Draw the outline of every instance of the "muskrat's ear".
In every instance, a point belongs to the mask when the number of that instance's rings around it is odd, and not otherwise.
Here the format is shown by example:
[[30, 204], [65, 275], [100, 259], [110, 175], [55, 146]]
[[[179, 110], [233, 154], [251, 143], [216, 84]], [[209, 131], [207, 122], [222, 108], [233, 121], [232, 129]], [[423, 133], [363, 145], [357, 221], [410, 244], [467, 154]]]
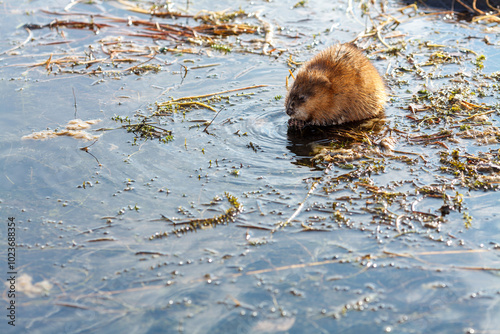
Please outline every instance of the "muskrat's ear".
[[331, 85], [331, 83], [328, 77], [324, 75], [320, 75], [320, 76], [315, 77], [314, 83], [320, 85], [324, 87], [326, 86], [327, 87]]

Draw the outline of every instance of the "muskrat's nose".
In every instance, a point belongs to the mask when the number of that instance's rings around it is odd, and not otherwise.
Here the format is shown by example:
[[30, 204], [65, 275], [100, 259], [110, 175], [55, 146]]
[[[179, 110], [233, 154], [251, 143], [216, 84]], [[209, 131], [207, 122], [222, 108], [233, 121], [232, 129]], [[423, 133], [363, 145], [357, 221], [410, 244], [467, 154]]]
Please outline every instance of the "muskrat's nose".
[[291, 116], [295, 113], [294, 104], [292, 100], [291, 102], [287, 104], [286, 109], [286, 113], [290, 116]]

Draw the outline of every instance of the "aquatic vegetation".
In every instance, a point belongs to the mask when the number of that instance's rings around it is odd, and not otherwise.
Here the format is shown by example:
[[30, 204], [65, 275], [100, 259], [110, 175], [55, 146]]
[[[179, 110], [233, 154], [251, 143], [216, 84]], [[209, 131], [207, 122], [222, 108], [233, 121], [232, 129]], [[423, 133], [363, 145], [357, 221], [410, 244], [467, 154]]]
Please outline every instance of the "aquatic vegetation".
[[[267, 54], [267, 47], [272, 44], [272, 26], [255, 13], [246, 13], [241, 10], [233, 12], [219, 12], [203, 11], [195, 15], [171, 11], [169, 6], [159, 6], [155, 2], [148, 9], [145, 4], [119, 0], [126, 10], [162, 18], [170, 18], [172, 22], [134, 19], [127, 17], [116, 17], [109, 15], [89, 15], [85, 18], [79, 13], [42, 11], [50, 17], [56, 18], [46, 24], [28, 24], [23, 25], [29, 36], [21, 45], [6, 51], [7, 54], [22, 47], [25, 54], [34, 49], [39, 40], [37, 31], [48, 29], [59, 31], [52, 44], [67, 44], [64, 34], [64, 29], [90, 30], [96, 37], [87, 50], [79, 48], [71, 48], [65, 51], [61, 57], [56, 57], [51, 54], [31, 54], [32, 57], [39, 60], [33, 63], [12, 65], [27, 67], [42, 67], [50, 74], [75, 74], [120, 76], [129, 74], [144, 75], [151, 72], [158, 73], [166, 64], [155, 56], [159, 53], [200, 53], [204, 48], [228, 53], [233, 51], [254, 53], [260, 51]], [[254, 45], [244, 45], [231, 37], [238, 37], [244, 35], [257, 35], [263, 30], [263, 38], [254, 38]], [[188, 18], [192, 25], [179, 25], [174, 20], [180, 17]], [[194, 47], [179, 48], [179, 41]], [[125, 63], [139, 63], [131, 67], [121, 67]], [[203, 24], [196, 25], [196, 21], [202, 21]], [[163, 41], [160, 46], [154, 41]], [[110, 34], [107, 30], [114, 30]], [[129, 30], [134, 27], [134, 31]]]
[[219, 25], [224, 23], [233, 22], [237, 18], [244, 18], [250, 16], [240, 8], [239, 10], [235, 11], [229, 11], [225, 10], [216, 12], [217, 11], [211, 11], [203, 10], [194, 16], [195, 20], [200, 20], [206, 24]]
[[[211, 218], [201, 219], [203, 218], [195, 219], [191, 219], [187, 221], [182, 221], [178, 222], [170, 219], [174, 228], [172, 230], [163, 232], [157, 232], [149, 238], [151, 240], [163, 238], [173, 234], [177, 236], [180, 236], [189, 232], [195, 232], [209, 228], [214, 228], [220, 225], [225, 225], [229, 223], [234, 222], [238, 214], [240, 214], [243, 210], [243, 206], [236, 197], [226, 192], [225, 197], [231, 206], [224, 213]], [[220, 197], [216, 197], [213, 202], [213, 204], [221, 201]]]
[[228, 53], [232, 51], [231, 47], [227, 46], [228, 45], [218, 44], [212, 44], [211, 47], [212, 49], [226, 53]]
[[293, 5], [293, 9], [294, 8], [304, 7], [307, 3], [309, 1], [305, 0], [302, 0], [298, 2]]
[[[137, 122], [133, 122], [128, 116], [123, 117], [116, 115], [110, 119], [122, 124], [121, 128], [127, 129], [126, 131], [134, 134], [134, 138], [133, 145], [137, 145], [137, 140], [142, 139], [146, 140], [157, 139], [161, 142], [166, 143], [173, 139], [172, 131], [159, 126], [159, 122], [155, 121], [148, 117], [137, 116]], [[107, 131], [113, 129], [101, 129], [101, 131]]]
[[[49, 266], [44, 259], [38, 269], [59, 287], [23, 304], [34, 315], [32, 328], [42, 323], [53, 331], [58, 310], [82, 310], [69, 318], [74, 328], [107, 331], [139, 325], [150, 331], [164, 328], [195, 333], [200, 327], [223, 331], [241, 325], [242, 332], [303, 332], [311, 328], [326, 333], [359, 330], [411, 333], [420, 325], [430, 328], [449, 319], [453, 330], [471, 331], [462, 326], [482, 322], [481, 313], [493, 320], [498, 293], [497, 237], [485, 232], [496, 231], [494, 210], [500, 177], [498, 111], [499, 77], [489, 43], [473, 36], [494, 36], [495, 27], [457, 23], [457, 29], [470, 28], [471, 36], [458, 36], [426, 23], [452, 14], [435, 14], [414, 5], [396, 10], [394, 2], [352, 2], [335, 4], [335, 13], [319, 13], [316, 1], [292, 10], [293, 2], [286, 4], [288, 13], [320, 18], [318, 22], [272, 19], [278, 26], [267, 24], [271, 14], [250, 12], [255, 4], [244, 1], [246, 10], [179, 12], [171, 1], [119, 1], [98, 3], [103, 6], [122, 4], [129, 13], [117, 19], [97, 11], [93, 19], [74, 10], [42, 16], [60, 19], [50, 27], [26, 26], [35, 42], [50, 31], [54, 42], [63, 43], [62, 34], [82, 36], [88, 47], [77, 48], [69, 41], [54, 48], [29, 41], [4, 56], [8, 61], [32, 63], [23, 74], [66, 80], [74, 77], [90, 86], [104, 84], [88, 91], [100, 92], [98, 108], [85, 111], [110, 116], [117, 113], [101, 131], [115, 131], [99, 140], [99, 153], [106, 158], [104, 168], [80, 162], [68, 154], [67, 170], [53, 169], [63, 181], [58, 189], [43, 183], [51, 174], [29, 168], [41, 164], [24, 159], [29, 169], [10, 172], [14, 155], [6, 155], [4, 173], [9, 189], [27, 180], [25, 196], [33, 192], [41, 199], [38, 212], [16, 212], [23, 220], [21, 251], [28, 271], [38, 265], [34, 254], [49, 248]], [[353, 39], [386, 77], [390, 100], [383, 116], [365, 122], [339, 127], [287, 131], [282, 99], [285, 90], [283, 77], [292, 80], [299, 63], [335, 39]], [[113, 98], [106, 89], [137, 92], [133, 107]], [[39, 142], [23, 142], [23, 155], [47, 162], [34, 152]], [[30, 89], [50, 83], [36, 84], [23, 76], [14, 83]], [[281, 2], [257, 2], [261, 8], [283, 8]], [[90, 325], [79, 314], [91, 310], [97, 317]], [[79, 188], [76, 196], [64, 194], [68, 183]], [[23, 90], [23, 108], [33, 101]], [[84, 2], [74, 1], [70, 5], [85, 7]], [[456, 319], [469, 313], [468, 322]], [[0, 200], [8, 209], [10, 198]], [[19, 203], [27, 202], [12, 191]], [[406, 25], [417, 19], [417, 28]], [[320, 6], [334, 6], [323, 0]], [[64, 215], [60, 222], [51, 217]], [[475, 328], [487, 332], [495, 328]]]
[[[472, 50], [450, 45], [416, 39], [406, 40], [404, 35], [393, 32], [396, 26], [424, 14], [414, 4], [380, 16], [373, 15], [371, 6], [365, 6], [364, 15], [370, 15], [373, 27], [358, 35], [356, 41], [370, 42], [368, 49], [371, 55], [383, 54], [398, 66], [389, 67], [386, 76], [388, 85], [399, 91], [406, 86], [412, 86], [406, 98], [396, 97], [391, 100], [399, 102], [400, 115], [396, 114], [393, 121], [373, 131], [367, 131], [368, 127], [337, 128], [328, 132], [329, 144], [316, 145], [312, 153], [311, 166], [328, 170], [335, 169], [341, 174], [333, 176], [330, 171], [314, 182], [322, 186], [309, 188], [306, 198], [322, 192], [329, 195], [340, 193], [333, 204], [343, 202], [343, 208], [333, 208], [330, 219], [353, 228], [365, 229], [348, 216], [349, 212], [362, 210], [372, 216], [372, 224], [392, 226], [396, 237], [409, 232], [422, 233], [427, 229], [439, 231], [441, 224], [457, 219], [456, 214], [449, 218], [450, 212], [462, 212], [461, 217], [466, 227], [472, 226], [473, 218], [466, 208], [461, 191], [497, 191], [500, 174], [497, 151], [493, 150], [473, 154], [463, 150], [463, 140], [468, 140], [467, 147], [474, 141], [479, 145], [485, 146], [498, 143], [500, 139], [500, 133], [495, 125], [498, 108], [492, 103], [498, 95], [495, 84], [498, 80], [495, 73], [488, 74], [484, 72], [488, 65], [486, 57]], [[377, 181], [395, 170], [410, 170], [408, 177], [393, 182]], [[439, 200], [434, 213], [416, 210], [416, 205], [425, 199]], [[298, 214], [296, 210], [285, 223], [277, 223], [280, 228], [291, 225]], [[317, 228], [322, 223], [311, 220], [309, 228]], [[294, 69], [298, 66], [289, 57], [288, 66]], [[415, 80], [422, 82], [418, 89], [409, 83]], [[303, 201], [297, 210], [302, 211], [305, 207]], [[286, 81], [294, 76], [292, 70]], [[306, 137], [311, 133], [297, 133]]]
[[[423, 12], [415, 5], [389, 10], [381, 8], [383, 15], [375, 14], [373, 6], [363, 1], [360, 5], [362, 14], [370, 17], [370, 25], [352, 41], [364, 44], [369, 56], [394, 59], [397, 66], [388, 67], [386, 75], [388, 86], [398, 88], [409, 86], [413, 80], [422, 80], [421, 87], [409, 91], [406, 101], [393, 97], [393, 102], [399, 102], [404, 120], [397, 119], [389, 124], [368, 123], [351, 129], [337, 129], [333, 131], [327, 144], [316, 145], [309, 160], [301, 163], [321, 169], [335, 168], [343, 173], [335, 178], [325, 175], [319, 182], [321, 186], [313, 189], [309, 196], [320, 189], [326, 194], [342, 191], [337, 187], [349, 186], [352, 195], [344, 194], [342, 198], [353, 204], [368, 200], [365, 210], [375, 221], [383, 216], [385, 220], [393, 222], [399, 217], [381, 209], [380, 205], [405, 207], [404, 203], [418, 195], [429, 197], [436, 195], [424, 190], [434, 188], [431, 184], [421, 184], [402, 190], [389, 190], [387, 184], [378, 184], [373, 175], [383, 175], [396, 166], [403, 168], [430, 168], [448, 192], [459, 186], [471, 190], [493, 190], [497, 188], [497, 170], [493, 155], [486, 153], [476, 155], [463, 152], [457, 155], [453, 153], [459, 140], [473, 140], [484, 147], [500, 141], [500, 133], [493, 121], [498, 106], [481, 100], [498, 93], [498, 73], [484, 73], [489, 61], [484, 55], [457, 45], [447, 45], [432, 40], [410, 39], [396, 31], [399, 26], [423, 15], [430, 16], [439, 14]], [[211, 11], [203, 10], [195, 14], [178, 11], [169, 2], [161, 3], [147, 1], [135, 3], [119, 0], [120, 4], [128, 11], [152, 16], [152, 20], [146, 20], [99, 15], [84, 20], [76, 13], [64, 13], [67, 20], [58, 19], [63, 13], [44, 11], [57, 19], [47, 24], [25, 26], [32, 39], [24, 43], [25, 53], [29, 48], [35, 31], [42, 29], [72, 29], [87, 30], [103, 36], [81, 54], [69, 54], [58, 57], [51, 54], [32, 64], [18, 64], [19, 66], [40, 67], [53, 74], [71, 73], [115, 76], [157, 74], [172, 65], [154, 58], [161, 53], [181, 54], [219, 51], [226, 54], [240, 52], [271, 54], [277, 50], [275, 58], [290, 67], [286, 80], [295, 78], [293, 73], [301, 64], [292, 53], [272, 46], [277, 42], [274, 34], [277, 29], [260, 15], [242, 10]], [[138, 113], [132, 117], [116, 116], [112, 118], [124, 129], [134, 135], [134, 146], [140, 140], [158, 140], [166, 144], [175, 138], [168, 125], [176, 114], [180, 114], [185, 120], [187, 114], [196, 109], [205, 109], [214, 115], [194, 122], [190, 128], [202, 128], [210, 135], [208, 128], [223, 108], [231, 102], [231, 93], [266, 86], [257, 85], [230, 90], [154, 102], [148, 114]], [[417, 214], [407, 208], [399, 211], [401, 222], [423, 219], [440, 223], [444, 218], [437, 215]], [[425, 154], [414, 152], [411, 147], [427, 147], [431, 150], [440, 149], [437, 161]], [[256, 141], [248, 141], [247, 148], [258, 154], [263, 150]], [[178, 73], [184, 79], [190, 71], [200, 67], [189, 67], [187, 61]], [[332, 212], [334, 221], [345, 221], [343, 212], [338, 209]], [[476, 22], [494, 20], [477, 11]], [[241, 36], [251, 36], [258, 42], [242, 43]], [[122, 33], [117, 36], [104, 34], [111, 27]], [[241, 176], [241, 167], [230, 170], [232, 176]], [[299, 1], [292, 8], [310, 6], [306, 1]], [[180, 25], [173, 20], [184, 17], [188, 24]], [[444, 182], [440, 175], [448, 175], [455, 179]], [[445, 191], [438, 195], [447, 200], [451, 195]], [[283, 95], [274, 95], [275, 102], [281, 100]], [[368, 198], [359, 194], [361, 190], [370, 194]], [[316, 34], [312, 40], [320, 39], [323, 34]], [[282, 227], [290, 225], [293, 219], [289, 219]], [[411, 180], [400, 180], [407, 186]], [[235, 135], [248, 135], [237, 130]], [[161, 45], [154, 44], [153, 40], [162, 41]], [[355, 16], [351, 8], [346, 11]], [[159, 22], [154, 18], [165, 18]]]

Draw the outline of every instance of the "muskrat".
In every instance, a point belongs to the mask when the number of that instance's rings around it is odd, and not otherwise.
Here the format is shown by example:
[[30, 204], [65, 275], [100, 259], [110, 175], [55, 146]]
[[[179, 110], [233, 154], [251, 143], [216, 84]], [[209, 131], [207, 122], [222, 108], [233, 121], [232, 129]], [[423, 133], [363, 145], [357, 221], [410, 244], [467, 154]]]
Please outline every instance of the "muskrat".
[[295, 76], [295, 80], [285, 99], [286, 112], [291, 118], [288, 123], [290, 127], [303, 127], [307, 125], [314, 125], [318, 126], [333, 125], [362, 120], [374, 117], [381, 113], [387, 97], [384, 82], [376, 69], [362, 52], [355, 46], [351, 44], [337, 44], [324, 50], [302, 65]]

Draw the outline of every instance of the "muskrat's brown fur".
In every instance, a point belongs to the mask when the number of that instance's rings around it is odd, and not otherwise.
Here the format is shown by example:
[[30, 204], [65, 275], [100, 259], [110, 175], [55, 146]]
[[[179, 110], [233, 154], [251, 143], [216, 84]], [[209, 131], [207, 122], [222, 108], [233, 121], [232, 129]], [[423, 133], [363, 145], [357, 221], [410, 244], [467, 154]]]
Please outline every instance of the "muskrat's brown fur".
[[295, 77], [293, 85], [288, 92], [285, 102], [286, 112], [290, 116], [289, 125], [295, 127], [301, 127], [307, 125], [334, 125], [371, 118], [380, 114], [387, 97], [384, 81], [365, 55], [356, 47], [351, 44], [338, 44], [324, 50], [302, 65]]

